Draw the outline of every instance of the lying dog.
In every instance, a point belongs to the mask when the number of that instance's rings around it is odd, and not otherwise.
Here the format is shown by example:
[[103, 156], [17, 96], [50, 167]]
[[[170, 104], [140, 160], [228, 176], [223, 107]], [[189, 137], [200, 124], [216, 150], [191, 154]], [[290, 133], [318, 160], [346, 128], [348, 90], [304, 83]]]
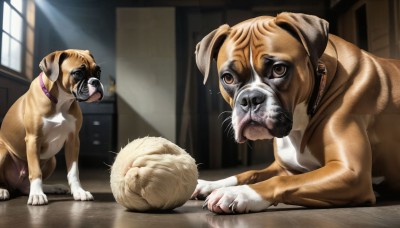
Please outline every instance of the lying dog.
[[42, 179], [48, 178], [54, 170], [56, 165], [55, 154], [59, 152], [65, 143], [65, 155], [68, 172], [68, 180], [74, 200], [93, 200], [93, 196], [81, 187], [77, 163], [80, 143], [78, 134], [82, 124], [82, 114], [77, 101], [93, 102], [101, 100], [103, 96], [103, 87], [99, 79], [101, 71], [89, 51], [75, 50], [56, 51], [43, 58], [39, 66], [43, 72], [33, 80], [28, 91], [15, 102], [4, 117], [0, 133], [0, 200], [7, 200], [10, 196], [10, 192], [17, 191], [23, 194], [29, 194], [28, 205], [41, 205], [49, 203], [45, 193], [67, 193], [69, 188], [59, 185], [42, 185]]
[[374, 204], [376, 200], [373, 189], [373, 183], [380, 184], [380, 189], [392, 193], [400, 191], [400, 146], [399, 142], [400, 128], [400, 61], [378, 58], [333, 35], [328, 34], [328, 24], [325, 20], [309, 15], [290, 13], [282, 13], [275, 17], [259, 17], [245, 21], [234, 26], [223, 25], [203, 38], [196, 48], [196, 63], [207, 81], [211, 60], [216, 59], [219, 76], [220, 90], [223, 97], [232, 107], [232, 122], [236, 141], [240, 143], [250, 140], [274, 139], [274, 152], [275, 160], [267, 169], [250, 171], [218, 181], [209, 181], [199, 180], [198, 185], [192, 197], [197, 199], [208, 195], [204, 206], [216, 213], [240, 213], [262, 211], [273, 205], [282, 203], [313, 207], [329, 207]]

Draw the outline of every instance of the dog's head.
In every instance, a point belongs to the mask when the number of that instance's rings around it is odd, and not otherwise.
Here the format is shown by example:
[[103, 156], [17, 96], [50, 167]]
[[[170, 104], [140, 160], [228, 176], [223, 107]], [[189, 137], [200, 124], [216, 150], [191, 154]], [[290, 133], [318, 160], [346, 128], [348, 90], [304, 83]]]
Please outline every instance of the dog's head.
[[88, 102], [98, 101], [103, 98], [103, 86], [100, 80], [100, 76], [101, 72], [100, 68], [96, 63], [90, 51], [86, 50], [82, 50], [68, 49], [70, 50], [56, 51], [43, 58], [39, 65], [44, 74], [53, 82], [57, 81], [59, 86], [66, 92], [74, 96], [76, 100]]
[[275, 17], [259, 17], [245, 21], [234, 26], [223, 25], [206, 36], [196, 46], [196, 64], [205, 77], [204, 82], [208, 79], [211, 62], [214, 58], [217, 62], [220, 90], [223, 97], [233, 109], [232, 124], [235, 131], [235, 139], [239, 142], [244, 142], [245, 140], [270, 139], [274, 137], [283, 137], [289, 134], [293, 126], [293, 116], [297, 105], [308, 103], [315, 83], [314, 75], [318, 60], [325, 50], [328, 39], [328, 24], [325, 20], [310, 15], [290, 13], [282, 13]]

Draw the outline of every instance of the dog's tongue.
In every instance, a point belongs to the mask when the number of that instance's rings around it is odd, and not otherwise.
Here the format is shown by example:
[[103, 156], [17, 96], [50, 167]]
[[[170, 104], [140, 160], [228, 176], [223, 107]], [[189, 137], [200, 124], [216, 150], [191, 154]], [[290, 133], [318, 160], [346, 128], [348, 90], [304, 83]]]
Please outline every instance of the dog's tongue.
[[102, 94], [99, 92], [97, 90], [94, 86], [88, 85], [89, 93], [89, 99], [85, 102], [90, 102], [99, 101], [101, 98]]
[[90, 102], [99, 101], [101, 97], [101, 93], [99, 92], [95, 92], [94, 94], [90, 96], [88, 100], [85, 102], [89, 102], [90, 104]]

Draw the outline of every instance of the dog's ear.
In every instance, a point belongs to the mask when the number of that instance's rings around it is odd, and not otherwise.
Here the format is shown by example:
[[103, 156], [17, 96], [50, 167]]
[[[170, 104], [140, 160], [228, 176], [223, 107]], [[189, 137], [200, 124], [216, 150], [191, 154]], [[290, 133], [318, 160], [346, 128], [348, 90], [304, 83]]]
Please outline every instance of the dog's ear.
[[51, 81], [56, 81], [59, 75], [60, 71], [60, 66], [62, 62], [66, 57], [68, 53], [61, 51], [56, 51], [54, 52], [49, 54], [45, 57], [42, 60], [39, 65], [40, 68]]
[[314, 66], [317, 66], [318, 59], [321, 57], [327, 45], [329, 32], [329, 23], [323, 19], [316, 16], [303, 14], [299, 13], [289, 13], [285, 12], [277, 15], [276, 20], [276, 24], [286, 30], [294, 36], [299, 39], [305, 48]]
[[208, 78], [210, 70], [211, 61], [217, 57], [218, 51], [227, 35], [230, 27], [226, 24], [225, 24], [216, 29], [211, 32], [206, 36], [197, 44], [195, 53], [197, 66], [202, 74], [204, 75], [204, 85]]

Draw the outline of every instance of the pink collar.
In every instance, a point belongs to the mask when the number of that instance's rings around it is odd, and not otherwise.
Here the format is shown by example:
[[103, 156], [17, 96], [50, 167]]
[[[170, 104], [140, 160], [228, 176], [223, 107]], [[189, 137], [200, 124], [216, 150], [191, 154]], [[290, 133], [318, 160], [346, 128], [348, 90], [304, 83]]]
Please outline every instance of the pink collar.
[[39, 75], [39, 79], [41, 88], [45, 95], [55, 104], [57, 104], [58, 103], [58, 99], [52, 95], [50, 93], [45, 86], [43, 80], [42, 76], [43, 72], [42, 71]]

